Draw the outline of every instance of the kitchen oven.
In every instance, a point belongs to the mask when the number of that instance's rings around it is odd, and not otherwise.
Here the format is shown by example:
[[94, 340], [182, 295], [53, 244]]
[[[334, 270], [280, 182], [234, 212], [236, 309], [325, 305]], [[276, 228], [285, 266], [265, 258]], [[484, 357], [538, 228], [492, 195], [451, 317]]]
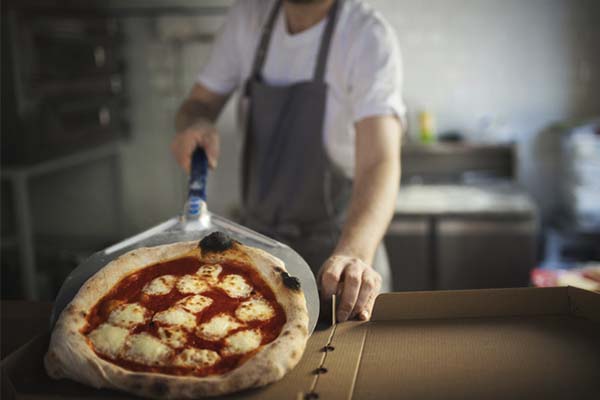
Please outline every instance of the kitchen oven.
[[125, 70], [122, 54], [123, 32], [117, 20], [99, 9], [71, 10], [67, 7], [48, 7], [50, 2], [13, 1], [3, 5], [2, 22], [3, 59], [2, 72], [3, 87], [2, 96], [2, 161], [4, 165], [29, 164], [65, 155], [95, 145], [117, 139], [126, 131], [126, 101], [123, 82]]

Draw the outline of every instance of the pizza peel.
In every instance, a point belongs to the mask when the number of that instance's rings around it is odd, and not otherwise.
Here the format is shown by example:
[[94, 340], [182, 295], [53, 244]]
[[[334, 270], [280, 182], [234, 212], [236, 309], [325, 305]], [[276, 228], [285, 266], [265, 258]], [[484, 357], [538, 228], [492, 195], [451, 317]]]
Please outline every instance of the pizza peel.
[[86, 281], [109, 262], [136, 248], [162, 245], [176, 242], [198, 240], [210, 233], [219, 231], [246, 245], [260, 248], [283, 261], [289, 273], [299, 279], [305, 295], [309, 317], [309, 335], [314, 331], [319, 315], [319, 296], [315, 278], [310, 268], [300, 255], [288, 246], [252, 230], [214, 214], [208, 211], [206, 200], [206, 182], [208, 167], [206, 155], [203, 149], [199, 148], [193, 153], [188, 196], [182, 215], [171, 219], [98, 252], [89, 257], [70, 273], [61, 287], [55, 300], [51, 316], [51, 328], [55, 324], [62, 311], [71, 301]]

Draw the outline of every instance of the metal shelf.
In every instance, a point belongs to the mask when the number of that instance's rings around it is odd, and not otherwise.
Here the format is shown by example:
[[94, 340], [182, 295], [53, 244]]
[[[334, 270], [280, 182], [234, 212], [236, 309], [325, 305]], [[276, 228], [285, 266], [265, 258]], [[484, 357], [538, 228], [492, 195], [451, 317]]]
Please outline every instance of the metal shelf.
[[12, 184], [13, 199], [17, 231], [15, 236], [2, 237], [2, 248], [17, 246], [22, 267], [22, 289], [27, 300], [39, 300], [39, 290], [37, 280], [37, 269], [35, 255], [35, 249], [34, 226], [30, 208], [30, 197], [28, 183], [29, 179], [41, 176], [107, 159], [111, 161], [111, 172], [114, 185], [114, 211], [117, 216], [117, 221], [121, 221], [123, 213], [121, 197], [120, 148], [118, 143], [115, 142], [72, 154], [68, 156], [29, 165], [3, 167], [0, 173], [0, 178]]

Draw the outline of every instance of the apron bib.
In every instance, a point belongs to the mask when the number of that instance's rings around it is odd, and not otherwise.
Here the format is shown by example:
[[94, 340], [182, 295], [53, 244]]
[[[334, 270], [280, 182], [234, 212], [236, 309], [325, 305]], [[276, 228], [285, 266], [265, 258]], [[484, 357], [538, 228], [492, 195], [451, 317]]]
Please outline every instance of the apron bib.
[[[250, 77], [246, 83], [246, 95], [249, 101], [243, 160], [242, 186], [243, 204], [243, 223], [249, 227], [289, 245], [305, 259], [315, 274], [333, 251], [339, 238], [344, 217], [351, 196], [352, 182], [330, 160], [323, 143], [323, 131], [327, 92], [327, 85], [324, 80], [326, 64], [337, 16], [340, 1], [336, 1], [330, 9], [318, 52], [313, 79], [288, 85], [268, 85], [262, 78], [261, 73], [266, 57], [273, 27], [282, 3], [277, 0], [263, 29]], [[389, 267], [386, 262], [381, 268], [376, 268], [384, 278], [389, 277]], [[378, 249], [376, 260], [381, 259], [382, 249]]]

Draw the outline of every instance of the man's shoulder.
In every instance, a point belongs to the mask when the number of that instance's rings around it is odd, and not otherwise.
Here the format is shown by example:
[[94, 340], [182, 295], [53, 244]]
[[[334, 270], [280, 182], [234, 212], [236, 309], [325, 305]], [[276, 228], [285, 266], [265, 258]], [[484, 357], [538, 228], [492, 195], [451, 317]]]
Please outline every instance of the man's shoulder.
[[393, 58], [398, 60], [399, 52], [399, 46], [397, 36], [394, 30], [382, 14], [370, 4], [362, 0], [345, 0], [343, 9], [340, 15], [339, 35], [337, 40], [336, 53], [341, 56], [337, 58], [347, 71], [359, 65], [379, 62], [378, 60]]
[[396, 36], [394, 30], [382, 14], [378, 11], [370, 4], [363, 0], [344, 0], [343, 25], [346, 34], [352, 37], [354, 41], [369, 41], [375, 39], [387, 41], [388, 40], [396, 40]]

